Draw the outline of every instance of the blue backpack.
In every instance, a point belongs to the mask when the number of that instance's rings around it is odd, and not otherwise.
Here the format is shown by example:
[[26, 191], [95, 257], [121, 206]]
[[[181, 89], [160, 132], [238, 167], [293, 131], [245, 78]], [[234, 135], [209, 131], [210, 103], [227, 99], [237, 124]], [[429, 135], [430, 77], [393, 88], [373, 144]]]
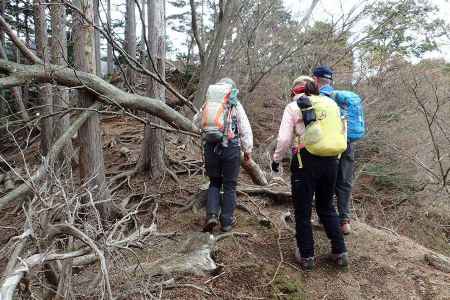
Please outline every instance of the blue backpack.
[[363, 105], [360, 96], [353, 92], [349, 91], [332, 91], [334, 92], [329, 96], [336, 101], [341, 110], [341, 114], [347, 119], [347, 137], [348, 141], [353, 142], [359, 140], [363, 138], [365, 134], [365, 125]]

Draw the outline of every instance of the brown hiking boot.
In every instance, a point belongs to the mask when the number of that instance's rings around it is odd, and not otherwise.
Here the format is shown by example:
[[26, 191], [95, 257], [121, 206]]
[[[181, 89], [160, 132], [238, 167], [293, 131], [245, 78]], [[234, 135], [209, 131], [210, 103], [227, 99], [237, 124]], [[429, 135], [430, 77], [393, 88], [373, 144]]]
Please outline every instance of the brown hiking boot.
[[339, 267], [344, 268], [348, 267], [349, 263], [349, 259], [348, 254], [347, 252], [342, 252], [344, 253], [336, 254], [331, 253], [328, 257], [328, 259]]
[[219, 222], [217, 216], [214, 214], [210, 214], [212, 215], [209, 215], [203, 228], [203, 232], [208, 232], [213, 233], [211, 232], [215, 229], [213, 228], [219, 224]]
[[341, 223], [341, 231], [343, 234], [344, 235], [349, 235], [351, 232], [350, 221], [346, 220], [343, 220]]
[[299, 264], [302, 270], [306, 271], [310, 271], [314, 269], [315, 265], [315, 261], [314, 257], [310, 257], [306, 258], [301, 257], [298, 247], [295, 251], [295, 256], [296, 260]]

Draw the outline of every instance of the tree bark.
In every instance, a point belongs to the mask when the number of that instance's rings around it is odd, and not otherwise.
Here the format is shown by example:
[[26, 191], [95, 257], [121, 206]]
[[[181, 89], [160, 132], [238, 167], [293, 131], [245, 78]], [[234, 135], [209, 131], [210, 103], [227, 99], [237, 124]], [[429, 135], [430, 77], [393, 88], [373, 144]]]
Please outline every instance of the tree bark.
[[[149, 0], [148, 5], [148, 40], [150, 48], [148, 52], [149, 56], [148, 68], [152, 70], [154, 62], [156, 68], [155, 72], [159, 73], [162, 78], [165, 79], [165, 1], [161, 0]], [[137, 170], [148, 174], [154, 177], [158, 177], [162, 175], [165, 169], [164, 156], [164, 138], [162, 130], [146, 125], [144, 132], [144, 139], [142, 144], [140, 157], [137, 166]], [[149, 78], [148, 85], [147, 96], [158, 98], [161, 102], [165, 102], [165, 88], [154, 80]], [[152, 116], [148, 116], [153, 123], [160, 123], [160, 120]], [[151, 59], [155, 60], [152, 63]]]
[[[49, 64], [48, 38], [45, 10], [45, 7], [41, 0], [33, 0], [33, 13], [35, 28], [35, 41], [37, 53], [44, 64]], [[46, 156], [51, 146], [53, 131], [52, 117], [47, 117], [45, 118], [41, 118], [40, 123], [40, 137], [41, 141], [40, 146], [42, 155]], [[42, 107], [41, 112], [42, 116], [50, 115], [53, 112], [52, 107], [53, 104], [50, 84], [43, 84], [39, 89], [39, 102]]]
[[[113, 72], [113, 50], [111, 45], [109, 44], [111, 43], [107, 43], [107, 74], [111, 75]], [[107, 0], [107, 13], [106, 11], [107, 17], [107, 30], [110, 35], [112, 31], [111, 18], [111, 0]]]
[[[105, 170], [103, 154], [100, 123], [98, 114], [93, 114], [82, 126], [79, 131], [80, 147], [79, 160], [79, 164], [81, 184], [86, 184], [94, 194], [97, 200], [104, 200], [110, 197], [106, 186], [105, 179]], [[75, 65], [79, 70], [94, 74], [96, 73], [95, 66], [95, 56], [94, 27], [90, 25], [80, 16], [76, 14], [73, 21], [74, 51], [74, 59]], [[78, 0], [73, 2], [84, 14], [93, 23], [93, 0]], [[78, 90], [78, 99], [80, 107], [90, 107], [95, 101], [95, 96], [87, 90]], [[108, 218], [110, 211], [110, 203], [104, 203], [100, 205], [100, 211], [103, 219]]]
[[[30, 119], [29, 115], [23, 102], [22, 91], [20, 87], [13, 87], [11, 90], [13, 96], [15, 100], [16, 111], [19, 113], [24, 121], [29, 121]], [[0, 59], [8, 60], [8, 57], [6, 55], [6, 51], [4, 47], [5, 43], [4, 37], [4, 33], [7, 33], [12, 30], [7, 25], [3, 18], [3, 13], [4, 12], [0, 11]], [[2, 3], [0, 4], [0, 8], [6, 4], [4, 0], [2, 0]]]
[[[0, 0], [0, 16], [3, 17], [4, 15], [5, 10], [6, 6], [6, 0]], [[5, 46], [5, 37], [4, 32], [1, 26], [0, 27], [0, 44], [1, 46]]]
[[[137, 41], [136, 33], [136, 27], [135, 4], [135, 0], [126, 0], [126, 27], [125, 32], [126, 50], [129, 55], [134, 58], [136, 57], [136, 39]], [[133, 69], [129, 67], [127, 69], [127, 78], [131, 85], [135, 82], [135, 73]]]
[[[102, 77], [101, 62], [101, 54], [100, 50], [101, 45], [100, 40], [100, 34], [96, 29], [95, 32], [95, 48], [96, 68], [96, 72], [97, 76]], [[94, 0], [94, 22], [96, 26], [100, 26], [99, 21], [100, 20], [99, 15], [99, 0]]]
[[[67, 66], [67, 48], [66, 25], [66, 11], [65, 6], [59, 5], [59, 0], [52, 0], [50, 7], [51, 23], [51, 33], [52, 37], [51, 42], [51, 63], [56, 65]], [[67, 90], [61, 86], [56, 86], [53, 90], [53, 111], [58, 112], [68, 108], [69, 101], [69, 96]], [[69, 126], [70, 121], [69, 119], [69, 115], [66, 114], [62, 116], [58, 116], [54, 119], [52, 140], [55, 141], [66, 131]], [[69, 167], [70, 166], [70, 162], [73, 155], [73, 147], [72, 142], [69, 138], [57, 160], [61, 164], [66, 158]]]

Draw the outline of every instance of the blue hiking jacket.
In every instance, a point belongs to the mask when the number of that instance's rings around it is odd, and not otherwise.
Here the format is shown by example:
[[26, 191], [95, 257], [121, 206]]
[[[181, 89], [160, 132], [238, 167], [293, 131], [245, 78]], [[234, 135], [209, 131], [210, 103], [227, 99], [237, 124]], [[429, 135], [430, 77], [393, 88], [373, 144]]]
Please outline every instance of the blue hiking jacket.
[[334, 88], [330, 85], [326, 85], [320, 88], [320, 94], [326, 96], [330, 97], [334, 90]]

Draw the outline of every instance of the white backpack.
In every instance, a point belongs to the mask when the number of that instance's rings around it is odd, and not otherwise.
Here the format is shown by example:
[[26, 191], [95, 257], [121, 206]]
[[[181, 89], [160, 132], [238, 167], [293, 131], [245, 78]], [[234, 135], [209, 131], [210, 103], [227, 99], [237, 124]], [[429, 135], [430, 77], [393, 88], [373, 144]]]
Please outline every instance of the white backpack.
[[206, 96], [206, 100], [202, 108], [201, 129], [203, 140], [208, 143], [214, 143], [225, 142], [229, 139], [234, 138], [234, 132], [228, 130], [229, 126], [232, 121], [232, 111], [236, 104], [236, 100], [232, 98], [233, 89], [231, 85], [224, 83], [209, 85]]

